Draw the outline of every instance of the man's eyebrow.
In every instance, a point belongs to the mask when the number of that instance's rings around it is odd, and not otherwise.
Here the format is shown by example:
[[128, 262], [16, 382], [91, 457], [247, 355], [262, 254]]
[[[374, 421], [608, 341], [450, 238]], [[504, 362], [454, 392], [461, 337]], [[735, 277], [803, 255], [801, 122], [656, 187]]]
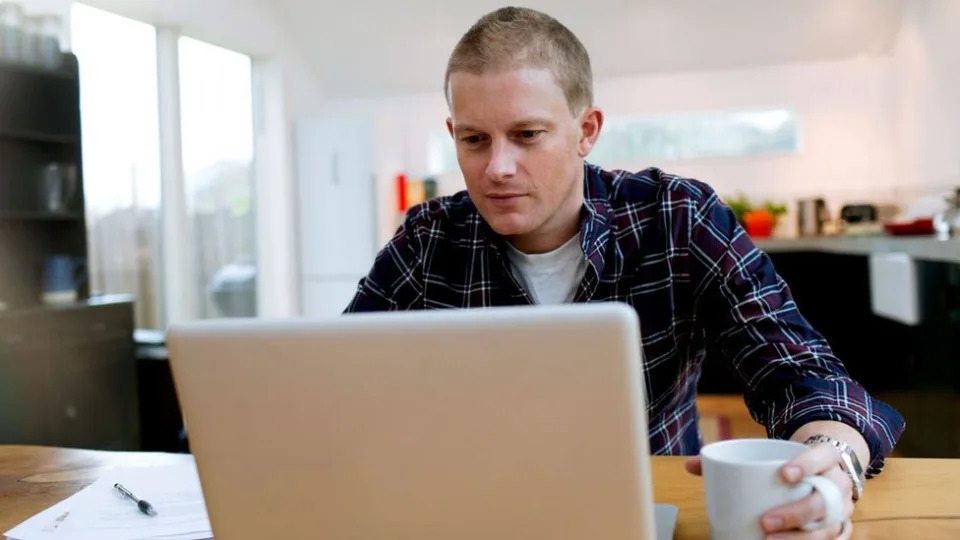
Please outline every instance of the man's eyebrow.
[[516, 122], [511, 125], [511, 129], [522, 129], [537, 126], [551, 126], [555, 123], [547, 119], [539, 118], [526, 118], [528, 119], [523, 119]]
[[469, 124], [460, 124], [454, 126], [454, 131], [459, 133], [466, 132], [478, 132], [483, 131]]
[[[520, 130], [538, 126], [553, 126], [554, 122], [548, 119], [542, 118], [532, 117], [515, 121], [510, 126], [510, 130]], [[454, 126], [454, 132], [459, 133], [482, 133], [483, 130], [470, 124], [460, 124]]]

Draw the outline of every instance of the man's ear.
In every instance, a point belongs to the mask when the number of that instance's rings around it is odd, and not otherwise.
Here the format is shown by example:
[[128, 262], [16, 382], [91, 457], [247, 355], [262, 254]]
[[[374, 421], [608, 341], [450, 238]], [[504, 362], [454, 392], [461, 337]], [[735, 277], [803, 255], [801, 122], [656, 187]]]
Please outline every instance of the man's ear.
[[448, 117], [446, 120], [446, 125], [451, 138], [453, 138], [453, 126], [452, 119]]
[[596, 107], [589, 107], [579, 116], [580, 130], [580, 137], [578, 143], [578, 154], [581, 158], [585, 158], [589, 154], [596, 142], [601, 132], [604, 118], [602, 110]]

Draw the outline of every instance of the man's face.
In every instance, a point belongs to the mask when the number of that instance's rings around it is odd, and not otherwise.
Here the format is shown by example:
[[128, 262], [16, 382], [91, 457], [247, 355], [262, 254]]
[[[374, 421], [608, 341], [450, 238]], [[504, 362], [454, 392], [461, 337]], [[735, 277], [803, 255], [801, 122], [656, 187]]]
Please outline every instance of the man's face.
[[582, 199], [583, 160], [599, 133], [600, 112], [592, 107], [577, 117], [572, 116], [563, 92], [548, 69], [520, 68], [477, 75], [465, 72], [455, 72], [450, 76], [449, 89], [451, 116], [447, 123], [456, 145], [458, 159], [469, 194], [483, 217], [497, 234], [509, 237], [518, 245], [554, 247], [555, 240], [561, 243], [570, 237], [571, 220], [576, 231]]

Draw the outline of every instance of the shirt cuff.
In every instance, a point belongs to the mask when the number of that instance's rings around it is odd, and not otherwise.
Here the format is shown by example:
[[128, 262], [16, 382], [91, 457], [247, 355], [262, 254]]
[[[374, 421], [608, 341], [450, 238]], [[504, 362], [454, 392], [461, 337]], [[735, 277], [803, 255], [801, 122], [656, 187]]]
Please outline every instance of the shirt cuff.
[[860, 385], [849, 379], [839, 379], [806, 381], [791, 387], [782, 402], [770, 404], [767, 426], [768, 435], [772, 438], [788, 439], [802, 426], [811, 422], [821, 420], [837, 421], [857, 429], [867, 442], [871, 458], [865, 472], [867, 479], [881, 473], [885, 461], [905, 428], [905, 422], [902, 416], [891, 406], [870, 396]]

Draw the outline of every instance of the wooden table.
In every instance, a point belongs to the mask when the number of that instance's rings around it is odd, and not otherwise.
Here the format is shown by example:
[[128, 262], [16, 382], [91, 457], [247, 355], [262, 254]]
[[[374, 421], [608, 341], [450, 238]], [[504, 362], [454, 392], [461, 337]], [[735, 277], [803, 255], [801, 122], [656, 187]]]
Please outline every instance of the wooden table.
[[[854, 518], [855, 524], [854, 539], [960, 539], [960, 460], [891, 459], [882, 475], [868, 482], [864, 497], [858, 505]], [[175, 464], [187, 456], [171, 454], [109, 452], [22, 446], [0, 446], [0, 533], [5, 532], [21, 521], [76, 492], [95, 480], [103, 470], [116, 466]], [[689, 475], [682, 469], [683, 457], [653, 457], [655, 498], [656, 502], [674, 504], [680, 507], [676, 539], [707, 539], [709, 535], [701, 480]]]

